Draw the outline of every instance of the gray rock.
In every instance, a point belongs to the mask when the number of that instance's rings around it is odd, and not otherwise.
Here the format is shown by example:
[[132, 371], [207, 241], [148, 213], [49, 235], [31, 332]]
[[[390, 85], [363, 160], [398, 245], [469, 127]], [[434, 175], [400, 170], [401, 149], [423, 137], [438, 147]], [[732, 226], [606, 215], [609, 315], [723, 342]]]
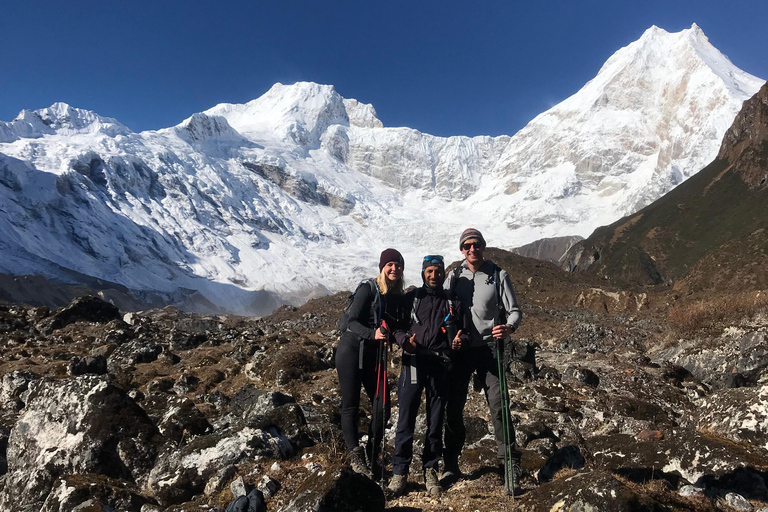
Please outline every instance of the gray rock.
[[205, 434], [213, 430], [213, 428], [191, 399], [162, 393], [154, 393], [145, 397], [141, 405], [157, 426], [161, 434], [178, 445], [187, 442], [196, 436]]
[[162, 346], [155, 344], [146, 344], [146, 342], [140, 339], [136, 339], [123, 344], [113, 351], [107, 360], [109, 373], [118, 374], [131, 372], [134, 365], [142, 363], [150, 363], [158, 359], [159, 355], [163, 352]]
[[725, 499], [726, 503], [732, 508], [738, 512], [752, 512], [754, 508], [751, 503], [742, 496], [733, 492], [726, 494]]
[[699, 403], [697, 423], [699, 428], [712, 431], [725, 438], [738, 443], [746, 442], [758, 446], [768, 446], [768, 386], [762, 386], [758, 388], [744, 388], [726, 389], [702, 399]]
[[69, 305], [58, 310], [55, 314], [42, 320], [37, 327], [41, 332], [50, 333], [57, 329], [60, 329], [76, 322], [89, 322], [106, 323], [120, 318], [119, 309], [115, 306], [96, 297], [92, 296], [83, 296], [74, 299]]
[[84, 376], [65, 380], [41, 380], [30, 383], [28, 401], [11, 432], [8, 442], [8, 470], [3, 491], [0, 495], [0, 510], [14, 510], [23, 506], [43, 505], [59, 476], [75, 473], [82, 474], [90, 473], [118, 479], [140, 482], [145, 478], [154, 462], [155, 451], [150, 439], [159, 433], [144, 411], [122, 391], [99, 377]]
[[610, 473], [602, 471], [587, 471], [565, 476], [544, 484], [533, 494], [524, 498], [529, 510], [544, 511], [601, 512], [647, 511], [659, 512], [671, 510], [650, 496], [639, 492], [637, 487], [632, 488], [623, 484]]
[[688, 497], [699, 495], [703, 495], [705, 489], [691, 485], [685, 485], [680, 488], [678, 492], [681, 496]]
[[306, 426], [306, 419], [302, 410], [293, 397], [282, 393], [259, 390], [252, 385], [246, 385], [233, 395], [229, 403], [230, 410], [235, 414], [241, 417], [246, 425], [258, 429], [277, 428], [297, 447], [304, 447], [311, 446], [313, 442]]
[[[202, 492], [207, 496], [221, 492], [227, 485], [227, 484], [237, 472], [237, 468], [234, 466], [226, 466], [215, 472], [205, 485], [205, 491]], [[246, 494], [245, 489], [245, 484], [243, 483], [243, 476], [235, 479], [229, 487], [232, 491], [232, 494], [236, 497]], [[239, 481], [243, 484], [242, 494], [235, 494], [235, 483]]]
[[224, 467], [261, 457], [266, 458], [287, 458], [295, 454], [294, 448], [285, 436], [275, 428], [264, 430], [240, 426], [234, 426], [224, 431], [202, 436], [180, 448], [174, 443], [167, 444], [158, 457], [156, 463], [149, 476], [147, 485], [154, 497], [164, 506], [180, 503], [190, 500], [193, 496], [202, 492], [211, 476]]
[[257, 485], [257, 488], [262, 491], [262, 492], [267, 499], [273, 496], [279, 491], [281, 487], [280, 483], [276, 480], [272, 478], [267, 475], [261, 478], [261, 479]]
[[[245, 482], [242, 476], [237, 477], [230, 485], [230, 489], [232, 493], [235, 498], [242, 496], [248, 495], [248, 490], [246, 486]], [[229, 466], [233, 468], [235, 466]]]
[[565, 376], [573, 379], [592, 387], [596, 387], [599, 385], [600, 381], [599, 377], [591, 370], [586, 368], [569, 366], [565, 372]]
[[193, 375], [183, 374], [174, 384], [173, 389], [176, 393], [181, 394], [185, 394], [195, 390], [198, 385], [200, 381], [199, 378]]
[[75, 376], [89, 374], [103, 375], [107, 373], [107, 361], [105, 357], [98, 354], [97, 356], [85, 357], [76, 356], [71, 359], [69, 363], [67, 373], [71, 376]]
[[106, 512], [141, 512], [147, 504], [147, 499], [141, 495], [135, 486], [118, 481], [93, 475], [69, 475], [58, 480], [42, 506], [39, 512], [77, 512], [95, 510]]
[[24, 405], [22, 398], [23, 393], [27, 391], [30, 382], [41, 379], [40, 375], [32, 372], [16, 370], [3, 376], [0, 385], [0, 407], [9, 410], [20, 410]]
[[544, 482], [551, 481], [555, 474], [562, 469], [566, 468], [577, 469], [582, 469], [585, 464], [585, 459], [578, 447], [570, 445], [560, 449], [546, 461], [543, 467], [539, 470], [538, 477], [539, 482]]

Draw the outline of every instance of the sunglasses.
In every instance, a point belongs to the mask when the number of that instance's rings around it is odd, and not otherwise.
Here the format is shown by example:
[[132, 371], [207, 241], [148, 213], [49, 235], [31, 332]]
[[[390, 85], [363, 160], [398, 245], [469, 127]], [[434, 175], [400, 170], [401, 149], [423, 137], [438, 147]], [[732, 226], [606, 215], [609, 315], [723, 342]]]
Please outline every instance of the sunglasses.
[[440, 255], [429, 255], [424, 257], [424, 262], [426, 263], [443, 264], [444, 261], [442, 256]]
[[473, 247], [476, 249], [483, 249], [483, 245], [481, 243], [477, 242], [467, 242], [469, 243], [465, 243], [461, 246], [462, 250], [468, 251], [469, 250]]

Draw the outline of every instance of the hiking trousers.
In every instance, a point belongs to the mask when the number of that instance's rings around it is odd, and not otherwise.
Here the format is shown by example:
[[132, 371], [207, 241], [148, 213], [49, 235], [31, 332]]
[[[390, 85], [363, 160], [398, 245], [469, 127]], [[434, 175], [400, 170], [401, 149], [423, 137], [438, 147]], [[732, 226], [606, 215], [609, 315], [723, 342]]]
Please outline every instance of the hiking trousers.
[[[444, 453], [446, 464], [457, 464], [466, 439], [466, 433], [463, 415], [468, 393], [468, 388], [473, 373], [477, 372], [479, 381], [481, 382], [490, 411], [498, 450], [498, 457], [503, 460], [505, 451], [498, 363], [492, 350], [488, 345], [478, 347], [471, 347], [466, 350], [454, 352], [452, 356], [453, 367], [448, 377], [449, 387], [446, 404], [445, 448]], [[520, 454], [516, 449], [514, 428], [510, 423], [509, 428], [509, 438], [515, 453]]]
[[447, 389], [447, 374], [445, 367], [427, 357], [404, 354], [398, 385], [399, 416], [397, 426], [393, 459], [393, 473], [399, 475], [407, 475], [413, 456], [413, 442], [417, 418], [423, 390], [425, 396], [426, 414], [426, 428], [422, 458], [422, 469], [433, 468], [437, 469], [442, 453], [442, 434], [445, 400]]
[[[378, 363], [377, 359], [379, 342], [374, 340], [361, 340], [358, 336], [344, 334], [336, 351], [335, 361], [341, 393], [341, 427], [346, 447], [349, 451], [359, 446], [358, 423], [359, 425], [361, 385], [371, 401], [372, 418], [381, 418], [381, 405], [377, 403], [376, 394]], [[369, 456], [376, 455], [376, 447], [380, 446], [384, 431], [383, 421], [371, 421], [369, 425], [367, 451]], [[360, 348], [363, 343], [362, 369], [360, 369]], [[385, 397], [386, 409], [390, 408], [389, 397]]]

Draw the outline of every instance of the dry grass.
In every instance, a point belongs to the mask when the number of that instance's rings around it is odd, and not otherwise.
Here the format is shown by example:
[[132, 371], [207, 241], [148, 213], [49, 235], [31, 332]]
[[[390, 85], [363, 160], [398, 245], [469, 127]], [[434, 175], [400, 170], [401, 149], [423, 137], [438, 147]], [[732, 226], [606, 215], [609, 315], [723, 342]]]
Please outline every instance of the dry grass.
[[669, 322], [680, 334], [691, 334], [705, 332], [711, 332], [716, 329], [731, 325], [737, 325], [762, 313], [768, 313], [768, 294], [764, 291], [725, 295], [709, 300], [699, 301], [675, 307], [670, 310], [668, 316]]

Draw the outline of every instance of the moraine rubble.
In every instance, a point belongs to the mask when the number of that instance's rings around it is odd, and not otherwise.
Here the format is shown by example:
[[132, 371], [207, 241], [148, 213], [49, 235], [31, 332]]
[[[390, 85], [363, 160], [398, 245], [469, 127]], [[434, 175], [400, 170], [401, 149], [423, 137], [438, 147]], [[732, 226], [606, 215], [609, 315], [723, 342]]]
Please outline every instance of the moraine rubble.
[[[508, 364], [514, 418], [523, 455], [522, 494], [513, 501], [504, 496], [495, 471], [494, 444], [482, 395], [472, 391], [466, 411], [468, 438], [461, 464], [466, 477], [437, 498], [426, 494], [415, 463], [405, 496], [386, 502], [378, 484], [352, 472], [345, 463], [339, 427], [339, 399], [332, 354], [339, 334], [333, 329], [346, 297], [339, 293], [296, 308], [284, 306], [267, 318], [192, 315], [172, 308], [125, 314], [94, 297], [83, 297], [57, 311], [18, 305], [0, 304], [0, 509], [10, 512], [45, 511], [49, 512], [100, 511], [141, 512], [222, 511], [236, 498], [257, 488], [264, 493], [268, 510], [290, 512], [317, 510], [525, 510], [529, 511], [722, 510], [768, 510], [768, 391], [765, 350], [766, 322], [755, 321], [712, 335], [670, 343], [660, 319], [632, 311], [612, 315], [571, 308], [529, 308]], [[393, 351], [389, 380], [397, 378], [399, 358]], [[390, 448], [394, 438], [393, 417], [386, 432]], [[417, 425], [417, 451], [424, 418]]]

